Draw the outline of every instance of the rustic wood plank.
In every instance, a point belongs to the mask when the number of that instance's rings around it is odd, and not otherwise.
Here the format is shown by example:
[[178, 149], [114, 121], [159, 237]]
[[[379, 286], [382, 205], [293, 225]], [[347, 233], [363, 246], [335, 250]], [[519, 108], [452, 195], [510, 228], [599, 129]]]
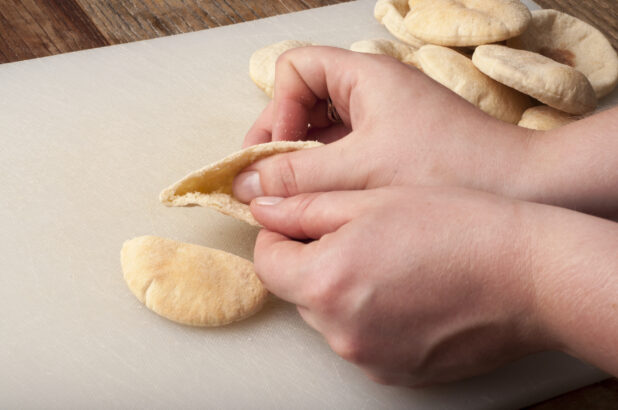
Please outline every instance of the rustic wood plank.
[[[214, 27], [343, 2], [347, 0], [128, 0], [51, 0], [43, 2], [35, 0], [3, 0], [0, 5], [0, 62], [14, 61], [111, 44], [116, 44], [199, 30]], [[541, 5], [565, 11], [593, 24], [606, 34], [614, 46], [618, 48], [618, 9], [614, 0], [592, 0], [585, 2], [574, 0], [537, 0]]]
[[316, 7], [339, 3], [350, 0], [146, 0], [50, 0], [46, 1], [28, 0], [2, 0], [0, 4], [0, 63], [16, 61], [113, 44], [117, 44], [216, 27]]
[[601, 31], [610, 41], [614, 48], [618, 50], [618, 0], [589, 0], [585, 1], [577, 0], [533, 0], [544, 8], [552, 8], [569, 14], [589, 23]]
[[188, 32], [247, 21], [300, 10], [343, 2], [348, 0], [288, 0], [284, 1], [258, 0], [108, 0], [104, 1], [82, 0], [75, 0], [103, 34], [107, 42], [115, 44]]
[[51, 0], [47, 1], [25, 0], [3, 0], [0, 5], [0, 63], [15, 61], [107, 45], [105, 38], [80, 7], [73, 0]]

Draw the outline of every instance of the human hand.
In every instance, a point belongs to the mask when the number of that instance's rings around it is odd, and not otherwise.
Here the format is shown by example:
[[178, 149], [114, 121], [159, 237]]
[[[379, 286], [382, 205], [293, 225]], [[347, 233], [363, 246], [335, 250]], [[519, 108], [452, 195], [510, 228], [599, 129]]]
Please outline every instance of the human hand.
[[[263, 205], [280, 199], [263, 197], [252, 202], [251, 209], [257, 220], [267, 228], [260, 232], [255, 249], [255, 269], [267, 288], [282, 298], [296, 304], [304, 320], [322, 334], [336, 353], [361, 367], [375, 381], [392, 384], [417, 385], [454, 380], [487, 371], [504, 362], [547, 347], [536, 310], [534, 279], [531, 273], [526, 233], [523, 229], [520, 203], [481, 193], [458, 189], [426, 188], [399, 188], [306, 194], [282, 200], [274, 205]], [[308, 243], [293, 241], [289, 237], [314, 240]]]
[[[303, 192], [362, 189], [391, 185], [457, 186], [487, 191], [524, 200], [546, 203], [606, 215], [618, 212], [618, 173], [612, 172], [618, 165], [618, 140], [614, 137], [618, 119], [616, 108], [549, 132], [538, 132], [521, 128], [495, 120], [418, 71], [389, 57], [357, 53], [329, 47], [308, 47], [288, 51], [278, 61], [274, 99], [258, 119], [245, 138], [244, 146], [275, 140], [319, 139], [329, 145], [317, 149], [278, 155], [255, 163], [235, 180], [234, 195], [244, 203], [263, 195], [290, 196]], [[326, 100], [330, 95], [344, 123], [334, 124], [327, 119]]]
[[[616, 303], [618, 288], [618, 259], [614, 256], [618, 241], [618, 224], [559, 208], [513, 200], [484, 193], [454, 188], [429, 188], [391, 187], [372, 190], [304, 194], [288, 198], [261, 197], [251, 202], [251, 212], [265, 228], [259, 234], [255, 249], [255, 269], [267, 288], [280, 297], [297, 305], [303, 319], [322, 334], [336, 353], [363, 368], [372, 379], [383, 383], [416, 386], [458, 379], [485, 372], [520, 356], [546, 349], [560, 349], [618, 375]], [[301, 243], [290, 238], [305, 239]]]
[[[492, 191], [509, 191], [514, 185], [510, 180], [517, 176], [531, 131], [495, 120], [420, 72], [389, 57], [357, 53], [330, 47], [308, 47], [291, 50], [278, 59], [274, 98], [246, 136], [244, 146], [280, 140], [317, 139], [330, 144], [317, 149], [280, 155], [263, 160], [250, 167], [252, 178], [242, 175], [237, 178], [235, 196], [246, 203], [257, 195], [291, 196], [303, 192], [362, 189], [391, 185], [453, 185]], [[334, 125], [327, 118], [326, 100], [330, 96], [343, 122]]]

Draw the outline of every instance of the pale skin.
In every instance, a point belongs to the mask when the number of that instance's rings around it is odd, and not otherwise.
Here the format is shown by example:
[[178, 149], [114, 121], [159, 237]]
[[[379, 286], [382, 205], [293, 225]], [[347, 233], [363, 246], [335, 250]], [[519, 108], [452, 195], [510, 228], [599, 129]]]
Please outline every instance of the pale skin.
[[[364, 55], [331, 48], [311, 47], [286, 52], [278, 61], [274, 99], [247, 134], [244, 146], [275, 140], [291, 140], [320, 137], [325, 147], [274, 156], [254, 164], [235, 179], [234, 194], [250, 204], [253, 215], [265, 228], [259, 234], [255, 249], [255, 269], [269, 290], [296, 305], [303, 319], [323, 335], [335, 352], [360, 367], [377, 382], [415, 386], [454, 380], [485, 372], [511, 360], [540, 350], [559, 349], [618, 375], [618, 223], [586, 214], [618, 215], [618, 109], [613, 109], [550, 132], [537, 132], [496, 121], [414, 69], [387, 57]], [[344, 123], [331, 125], [326, 115], [325, 97], [331, 97]]]

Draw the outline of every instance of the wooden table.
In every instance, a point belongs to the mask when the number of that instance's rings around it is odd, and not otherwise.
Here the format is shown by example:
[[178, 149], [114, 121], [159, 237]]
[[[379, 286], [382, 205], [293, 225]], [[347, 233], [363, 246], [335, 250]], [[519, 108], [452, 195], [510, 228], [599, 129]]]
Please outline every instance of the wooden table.
[[[0, 63], [4, 63], [92, 48], [211, 28], [306, 9], [340, 3], [348, 0], [140, 0], [1, 0], [0, 5]], [[543, 7], [559, 9], [589, 22], [601, 30], [618, 49], [618, 8], [615, 0], [534, 0]], [[609, 409], [618, 407], [618, 379], [610, 379], [531, 407], [537, 410], [570, 409]]]

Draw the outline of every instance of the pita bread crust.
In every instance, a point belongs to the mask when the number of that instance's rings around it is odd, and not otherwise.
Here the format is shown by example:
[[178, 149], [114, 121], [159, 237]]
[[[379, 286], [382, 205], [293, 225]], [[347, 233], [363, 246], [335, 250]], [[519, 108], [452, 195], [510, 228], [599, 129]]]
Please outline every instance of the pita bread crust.
[[618, 82], [618, 55], [606, 37], [598, 30], [592, 26], [570, 15], [554, 10], [533, 10], [531, 23], [525, 32], [519, 36], [506, 42], [509, 47], [536, 52], [564, 64], [569, 65], [583, 73], [589, 80], [598, 98], [605, 96], [613, 90]]
[[136, 297], [150, 309], [161, 316], [179, 323], [195, 326], [220, 326], [246, 318], [258, 312], [267, 299], [268, 293], [255, 273], [252, 262], [223, 251], [152, 236], [142, 236], [124, 242], [121, 252], [121, 262], [125, 280], [129, 288]]
[[546, 131], [566, 125], [577, 120], [578, 118], [548, 106], [536, 106], [528, 109], [524, 112], [518, 125], [527, 128]]
[[320, 146], [321, 142], [311, 141], [276, 141], [252, 146], [232, 154], [214, 163], [192, 172], [171, 186], [163, 190], [160, 194], [160, 201], [167, 206], [173, 207], [180, 206], [195, 206], [210, 207], [222, 213], [236, 218], [255, 226], [260, 226], [251, 213], [248, 205], [237, 200], [232, 194], [232, 188], [234, 179], [238, 173], [256, 161], [272, 155]]
[[363, 40], [353, 43], [350, 47], [350, 51], [373, 54], [387, 55], [397, 59], [397, 60], [402, 61], [408, 59], [410, 55], [415, 53], [418, 49], [416, 47], [396, 41], [385, 39], [372, 39], [370, 40]]
[[404, 26], [410, 34], [428, 43], [446, 46], [472, 46], [497, 42], [516, 36], [524, 32], [530, 21], [531, 17], [529, 9], [518, 0], [413, 0], [411, 4], [411, 8], [404, 20]]
[[384, 25], [388, 32], [399, 40], [414, 47], [418, 48], [426, 43], [409, 33], [404, 24], [404, 17], [410, 10], [407, 0], [378, 0], [374, 8], [374, 16], [378, 22]]
[[275, 72], [276, 62], [279, 56], [290, 49], [314, 45], [312, 43], [304, 41], [292, 40], [286, 40], [264, 47], [254, 52], [250, 58], [249, 65], [249, 75], [253, 82], [271, 98], [273, 97], [275, 81]]
[[523, 50], [512, 49], [501, 45], [483, 45], [476, 48], [472, 60], [475, 66], [484, 73], [495, 80], [526, 94], [531, 96], [552, 107], [571, 114], [582, 114], [594, 110], [597, 103], [595, 94], [589, 81], [581, 72], [536, 53]]
[[436, 81], [450, 89], [488, 114], [500, 120], [515, 124], [519, 121], [524, 111], [533, 104], [531, 99], [523, 94], [492, 79], [478, 70], [469, 58], [449, 48], [435, 45], [426, 45], [417, 50], [416, 57], [423, 72]]

